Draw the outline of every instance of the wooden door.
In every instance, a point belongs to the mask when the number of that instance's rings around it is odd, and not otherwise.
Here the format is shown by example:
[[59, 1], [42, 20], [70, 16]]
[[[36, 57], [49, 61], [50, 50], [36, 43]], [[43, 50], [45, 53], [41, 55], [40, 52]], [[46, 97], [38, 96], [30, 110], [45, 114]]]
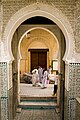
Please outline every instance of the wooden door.
[[38, 64], [38, 53], [36, 52], [31, 52], [31, 71], [36, 68], [37, 68]]
[[47, 68], [47, 51], [43, 52], [45, 51], [41, 52], [39, 52], [38, 55], [38, 66], [41, 66], [43, 68]]
[[31, 72], [34, 68], [38, 68], [36, 67], [41, 66], [43, 68], [47, 68], [47, 50], [31, 50]]

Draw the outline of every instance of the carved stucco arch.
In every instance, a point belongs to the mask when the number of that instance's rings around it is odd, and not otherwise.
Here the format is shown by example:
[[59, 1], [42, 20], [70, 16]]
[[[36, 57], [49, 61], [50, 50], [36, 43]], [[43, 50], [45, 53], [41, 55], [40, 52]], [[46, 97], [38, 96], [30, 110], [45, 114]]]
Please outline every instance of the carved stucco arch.
[[21, 9], [12, 16], [7, 25], [4, 32], [5, 41], [6, 53], [7, 51], [6, 55], [9, 57], [6, 57], [10, 60], [13, 60], [14, 59], [11, 48], [11, 43], [13, 35], [15, 31], [19, 26], [19, 25], [27, 19], [28, 19], [35, 16], [42, 16], [48, 18], [57, 24], [62, 31], [65, 37], [66, 43], [66, 49], [65, 54], [63, 59], [65, 60], [63, 61], [67, 61], [70, 60], [72, 56], [72, 52], [73, 52], [75, 47], [73, 46], [75, 46], [74, 41], [73, 31], [69, 22], [66, 17], [66, 16], [63, 15], [61, 11], [56, 8], [55, 7], [55, 6], [48, 5], [40, 3], [37, 4], [36, 2], [35, 4], [29, 5]]
[[[57, 38], [51, 31], [46, 28], [42, 27], [33, 27], [31, 28], [24, 33], [21, 37], [19, 41], [18, 49], [19, 53], [19, 58], [23, 58], [21, 56], [20, 50], [20, 46], [21, 42], [22, 41], [24, 36], [29, 32], [33, 30], [40, 29], [46, 31], [52, 35], [55, 39], [57, 44], [58, 49], [59, 51], [59, 43]], [[35, 38], [37, 37], [33, 38], [34, 41]], [[48, 45], [45, 46], [50, 47]], [[44, 37], [43, 39], [45, 39]], [[32, 42], [32, 41], [31, 40], [31, 42]], [[57, 50], [57, 52], [58, 52], [58, 51]]]

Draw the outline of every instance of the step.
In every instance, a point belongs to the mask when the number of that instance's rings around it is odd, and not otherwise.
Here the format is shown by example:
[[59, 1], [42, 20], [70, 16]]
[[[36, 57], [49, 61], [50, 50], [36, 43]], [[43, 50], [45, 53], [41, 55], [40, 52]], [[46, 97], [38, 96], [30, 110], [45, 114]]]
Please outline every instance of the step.
[[51, 101], [45, 102], [43, 101], [39, 102], [41, 101], [37, 102], [39, 101], [35, 102], [37, 101], [31, 101], [33, 102], [29, 101], [27, 102], [20, 102], [19, 107], [23, 109], [53, 109], [57, 107], [58, 107], [57, 102], [56, 101], [52, 102]]
[[43, 97], [39, 96], [41, 97], [37, 96], [39, 97], [35, 96], [30, 97], [23, 95], [19, 97], [21, 98], [20, 99], [21, 101], [32, 100], [32, 101], [35, 100], [37, 101], [38, 100], [42, 101], [40, 100], [53, 100], [51, 101], [57, 100], [57, 97], [55, 96]]

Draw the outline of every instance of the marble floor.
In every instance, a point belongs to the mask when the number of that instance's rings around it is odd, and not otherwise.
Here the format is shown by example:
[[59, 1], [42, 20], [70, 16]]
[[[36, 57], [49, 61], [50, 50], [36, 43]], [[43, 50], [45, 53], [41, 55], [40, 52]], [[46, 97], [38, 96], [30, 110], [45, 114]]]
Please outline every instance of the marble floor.
[[27, 84], [21, 83], [20, 86], [20, 96], [34, 97], [51, 97], [52, 95], [53, 88], [53, 84], [49, 84], [48, 83], [47, 88], [43, 89], [40, 88], [42, 87], [33, 87], [32, 84]]

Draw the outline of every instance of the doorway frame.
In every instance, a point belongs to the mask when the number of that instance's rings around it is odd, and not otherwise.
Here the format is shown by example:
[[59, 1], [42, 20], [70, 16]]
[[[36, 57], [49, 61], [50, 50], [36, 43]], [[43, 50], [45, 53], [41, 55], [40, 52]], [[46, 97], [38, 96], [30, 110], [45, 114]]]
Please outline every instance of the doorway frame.
[[[65, 53], [63, 57], [63, 61], [64, 59], [65, 63], [69, 63], [71, 60], [71, 58], [75, 49], [75, 46], [73, 30], [69, 22], [64, 14], [54, 6], [48, 5], [41, 3], [34, 3], [36, 4], [29, 5], [21, 9], [14, 14], [9, 20], [5, 28], [3, 36], [5, 36], [4, 39], [4, 48], [6, 49], [5, 52], [6, 57], [7, 61], [13, 61], [14, 59], [13, 54], [11, 48], [11, 44], [13, 35], [18, 27], [19, 27], [21, 23], [28, 19], [32, 17], [38, 16], [42, 16], [47, 18], [51, 20], [57, 24], [58, 26], [62, 31], [65, 37], [66, 47]], [[13, 76], [8, 74], [8, 78], [9, 76], [12, 78], [12, 77]], [[65, 86], [67, 90], [68, 90], [68, 86]], [[8, 79], [8, 83], [9, 83], [9, 79]], [[21, 88], [17, 89], [20, 90], [20, 89]], [[20, 91], [17, 92], [20, 93]], [[28, 30], [27, 32], [29, 32]]]
[[[48, 18], [54, 22], [59, 26], [63, 33], [65, 37], [66, 45], [66, 49], [63, 59], [64, 61], [69, 63], [71, 60], [71, 58], [73, 54], [74, 51], [75, 53], [75, 43], [73, 30], [70, 23], [65, 15], [59, 10], [52, 5], [49, 5], [41, 3], [37, 3], [29, 5], [28, 5], [25, 7], [19, 10], [11, 17], [6, 25], [3, 35], [4, 41], [4, 53], [6, 57], [6, 61], [4, 56], [4, 60], [2, 55], [1, 57], [1, 61], [0, 59], [1, 62], [7, 61], [9, 64], [9, 62], [14, 60], [13, 54], [11, 48], [11, 42], [14, 34], [16, 30], [20, 25], [23, 22], [27, 19], [32, 18], [30, 17], [41, 16]], [[7, 73], [8, 84], [10, 79], [10, 81], [13, 80], [9, 78], [12, 78], [12, 74]], [[7, 109], [6, 112], [7, 114]]]
[[[28, 50], [30, 53], [30, 64], [31, 62], [31, 52], [46, 52], [46, 59], [47, 59], [46, 62], [46, 69], [48, 64], [47, 61], [48, 63], [48, 53], [47, 52], [49, 52], [49, 49], [30, 49]], [[30, 65], [30, 72], [31, 70], [31, 63]], [[38, 66], [39, 66], [39, 65], [38, 64]]]

